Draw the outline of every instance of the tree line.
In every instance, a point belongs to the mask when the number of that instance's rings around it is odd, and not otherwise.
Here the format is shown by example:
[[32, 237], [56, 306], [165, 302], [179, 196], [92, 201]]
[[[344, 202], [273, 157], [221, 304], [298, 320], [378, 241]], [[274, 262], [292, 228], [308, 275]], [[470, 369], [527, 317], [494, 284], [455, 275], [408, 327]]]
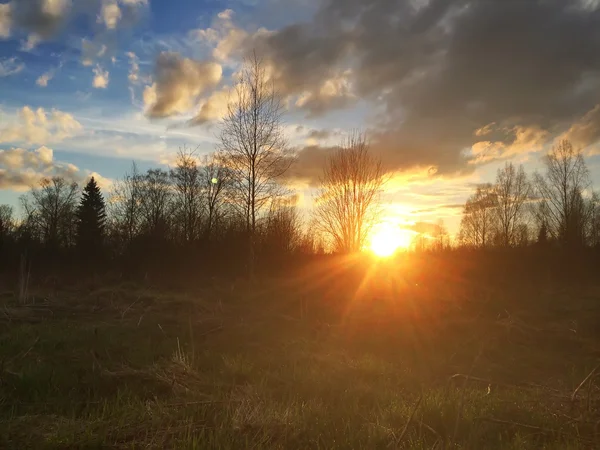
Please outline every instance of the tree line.
[[[221, 124], [219, 142], [214, 153], [200, 157], [195, 150], [181, 148], [171, 169], [154, 168], [141, 173], [134, 162], [124, 177], [114, 183], [108, 192], [102, 192], [94, 177], [82, 188], [59, 177], [43, 180], [21, 198], [22, 216], [18, 221], [11, 207], [0, 204], [0, 265], [9, 268], [71, 267], [75, 269], [144, 274], [244, 274], [253, 276], [257, 270], [271, 272], [302, 261], [306, 257], [327, 252], [354, 253], [365, 248], [372, 228], [381, 218], [380, 196], [388, 179], [380, 159], [370, 152], [366, 135], [353, 132], [327, 157], [314, 200], [315, 205], [310, 217], [297, 208], [294, 193], [286, 187], [285, 175], [295, 159], [283, 131], [283, 104], [260, 59], [255, 55], [243, 67]], [[522, 167], [509, 163], [498, 171], [495, 183], [478, 185], [464, 206], [457, 245], [465, 248], [524, 247], [535, 241], [538, 245], [577, 248], [600, 245], [600, 202], [593, 190], [583, 155], [567, 141], [561, 141], [545, 158], [545, 172], [528, 176]], [[441, 221], [417, 232], [414, 249], [442, 251], [451, 248], [449, 235]]]
[[600, 246], [600, 198], [593, 190], [586, 162], [581, 151], [575, 149], [568, 140], [562, 140], [554, 146], [544, 158], [544, 170], [529, 176], [521, 166], [517, 167], [511, 162], [498, 170], [495, 183], [479, 184], [464, 206], [458, 239], [458, 245], [472, 248], [509, 247], [524, 247], [534, 242], [540, 246], [553, 246], [571, 250]]

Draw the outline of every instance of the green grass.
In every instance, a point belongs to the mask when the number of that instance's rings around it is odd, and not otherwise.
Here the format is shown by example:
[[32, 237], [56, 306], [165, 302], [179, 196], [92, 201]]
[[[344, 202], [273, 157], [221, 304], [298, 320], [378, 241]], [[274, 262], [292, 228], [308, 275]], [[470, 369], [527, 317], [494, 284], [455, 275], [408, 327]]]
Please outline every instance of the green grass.
[[575, 389], [599, 362], [600, 289], [592, 286], [562, 289], [527, 286], [494, 288], [452, 280], [418, 286], [406, 279], [388, 285], [379, 273], [375, 284], [358, 287], [355, 278], [300, 278], [233, 287], [225, 284], [187, 293], [171, 293], [133, 286], [78, 287], [54, 293], [35, 292], [35, 304], [19, 306], [8, 291], [0, 297], [0, 448], [282, 448], [532, 449], [600, 449], [598, 395], [594, 377], [570, 400]]

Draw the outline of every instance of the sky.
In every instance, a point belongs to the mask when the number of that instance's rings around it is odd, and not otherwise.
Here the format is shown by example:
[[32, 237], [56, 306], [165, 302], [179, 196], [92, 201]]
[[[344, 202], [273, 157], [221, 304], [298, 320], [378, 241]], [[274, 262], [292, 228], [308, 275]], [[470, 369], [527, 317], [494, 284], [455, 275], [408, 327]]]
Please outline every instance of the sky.
[[529, 172], [542, 169], [541, 157], [558, 139], [567, 138], [585, 153], [593, 182], [600, 187], [600, 1], [590, 0], [253, 0], [0, 0], [0, 203], [18, 205], [18, 197], [43, 177], [58, 175], [82, 183], [92, 174], [106, 190], [136, 162], [141, 169], [170, 166], [179, 148], [186, 146], [205, 154], [216, 149], [219, 120], [226, 107], [235, 74], [245, 56], [255, 51], [263, 60], [286, 105], [285, 132], [298, 157], [288, 176], [288, 183], [299, 192], [300, 206], [307, 210], [327, 153], [351, 130], [363, 130], [392, 178], [383, 196], [387, 220], [406, 225], [443, 219], [452, 233], [457, 231], [462, 205], [478, 183], [493, 181], [497, 169], [509, 161], [524, 165]]

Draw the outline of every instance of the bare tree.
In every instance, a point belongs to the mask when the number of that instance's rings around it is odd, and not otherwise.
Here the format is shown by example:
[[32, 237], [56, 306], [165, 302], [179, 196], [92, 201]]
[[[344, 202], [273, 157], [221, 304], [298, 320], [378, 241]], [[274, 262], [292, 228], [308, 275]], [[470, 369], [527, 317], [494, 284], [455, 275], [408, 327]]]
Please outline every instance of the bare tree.
[[161, 169], [151, 169], [142, 177], [141, 192], [141, 215], [143, 219], [142, 228], [147, 235], [162, 239], [166, 237], [169, 230], [172, 193], [168, 172]]
[[0, 241], [4, 240], [4, 239], [14, 231], [15, 223], [14, 224], [13, 210], [12, 206], [3, 204], [4, 205], [0, 205]]
[[232, 191], [234, 195], [234, 203], [240, 210], [245, 219], [249, 242], [249, 269], [253, 272], [255, 238], [258, 214], [276, 197], [280, 195], [281, 185], [278, 180], [289, 168], [291, 161], [282, 124], [283, 107], [281, 99], [272, 82], [269, 82], [263, 61], [255, 53], [251, 59], [246, 60], [236, 87], [233, 100], [229, 102], [227, 112], [221, 124], [220, 142], [219, 151], [232, 175]]
[[264, 233], [263, 239], [268, 251], [273, 254], [288, 255], [292, 253], [300, 243], [301, 237], [301, 223], [299, 214], [296, 205], [291, 201], [287, 199], [280, 199], [273, 203], [265, 220]]
[[497, 229], [497, 215], [496, 210], [498, 206], [497, 197], [493, 185], [486, 183], [478, 186], [476, 191], [466, 202], [460, 226], [459, 239], [463, 245], [484, 248], [489, 246], [492, 242]]
[[600, 247], [600, 197], [598, 194], [594, 193], [590, 202], [591, 215], [590, 220], [588, 234], [588, 241], [590, 246], [595, 247]]
[[438, 251], [442, 251], [448, 249], [450, 246], [450, 236], [444, 223], [443, 219], [439, 219], [436, 223], [431, 236], [433, 240], [432, 245], [433, 250]]
[[131, 170], [123, 179], [115, 183], [109, 202], [109, 214], [113, 222], [114, 226], [123, 237], [126, 243], [130, 244], [139, 232], [141, 221], [142, 193], [142, 177], [137, 168], [136, 164], [132, 163]]
[[223, 213], [226, 188], [230, 185], [231, 181], [230, 173], [218, 156], [213, 154], [205, 157], [202, 162], [199, 176], [204, 198], [204, 206], [206, 215], [204, 229], [206, 239], [210, 239], [215, 225], [220, 219]]
[[535, 174], [535, 182], [537, 193], [540, 198], [536, 212], [540, 223], [546, 224], [550, 236], [568, 246], [578, 246], [584, 243], [586, 225], [591, 216], [591, 205], [583, 196], [584, 192], [590, 187], [589, 173], [581, 151], [575, 150], [569, 141], [563, 140], [555, 146], [545, 158], [546, 171], [544, 176]]
[[319, 231], [329, 238], [337, 251], [349, 253], [361, 250], [372, 227], [378, 218], [380, 211], [378, 200], [382, 188], [385, 182], [381, 161], [369, 153], [369, 147], [366, 136], [354, 131], [328, 159], [321, 178], [314, 213], [315, 223]]
[[176, 224], [179, 228], [179, 235], [184, 243], [194, 242], [199, 236], [199, 232], [201, 227], [202, 214], [204, 199], [202, 193], [202, 181], [201, 170], [198, 166], [197, 159], [194, 151], [184, 148], [179, 150], [176, 161], [176, 167], [170, 171], [170, 176], [174, 190], [173, 206], [176, 219]]
[[500, 244], [506, 247], [517, 245], [522, 240], [520, 229], [521, 225], [525, 225], [526, 204], [530, 197], [531, 189], [527, 176], [522, 166], [517, 169], [512, 162], [506, 163], [503, 168], [498, 169], [494, 190], [497, 203], [496, 213], [497, 217], [498, 233], [498, 237]]
[[33, 188], [27, 195], [21, 197], [21, 201], [28, 225], [39, 233], [44, 243], [51, 246], [68, 246], [74, 242], [75, 232], [75, 216], [78, 188], [77, 183], [70, 183], [60, 177], [54, 177], [50, 179], [43, 179], [37, 188]]

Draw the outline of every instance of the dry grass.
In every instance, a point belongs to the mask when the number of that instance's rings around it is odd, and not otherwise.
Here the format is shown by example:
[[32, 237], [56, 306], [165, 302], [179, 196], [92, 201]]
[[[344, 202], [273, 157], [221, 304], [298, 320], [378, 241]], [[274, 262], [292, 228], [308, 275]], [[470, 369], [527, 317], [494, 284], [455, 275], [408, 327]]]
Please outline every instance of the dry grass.
[[3, 294], [0, 309], [0, 448], [108, 447], [113, 448], [268, 448], [553, 449], [600, 449], [600, 416], [596, 378], [599, 355], [600, 290], [593, 286], [560, 289], [537, 286], [495, 286], [454, 279], [415, 280], [386, 266], [361, 272], [339, 267], [304, 272], [285, 280], [273, 280], [231, 289], [229, 285], [173, 294], [136, 286], [76, 287], [51, 295], [30, 290], [36, 306], [21, 306], [15, 298]]

